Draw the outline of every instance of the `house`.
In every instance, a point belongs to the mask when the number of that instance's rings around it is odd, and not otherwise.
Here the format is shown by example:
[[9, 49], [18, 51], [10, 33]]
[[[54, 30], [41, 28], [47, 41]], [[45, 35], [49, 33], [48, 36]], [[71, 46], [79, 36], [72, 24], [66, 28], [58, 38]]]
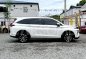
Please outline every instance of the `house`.
[[[10, 17], [34, 17], [35, 15], [35, 17], [39, 15], [39, 4], [37, 3], [29, 2], [15, 1], [6, 2], [2, 1], [1, 3], [0, 1], [0, 17], [4, 17], [3, 11], [4, 12], [9, 11], [10, 15]], [[4, 10], [2, 9], [6, 9], [6, 5], [7, 3], [10, 4], [10, 8], [9, 6], [8, 10]]]
[[67, 10], [65, 14], [64, 11], [62, 14], [61, 12], [60, 18], [63, 19], [64, 23], [64, 24], [73, 26], [74, 27], [79, 26], [80, 25], [79, 20], [80, 22], [80, 17], [79, 13], [80, 13], [81, 6], [71, 6], [69, 10]]
[[81, 8], [81, 13], [80, 11], [81, 15], [80, 14], [81, 21], [81, 26], [82, 26], [86, 25], [86, 4], [84, 4]]
[[84, 6], [74, 6], [70, 7], [70, 9], [66, 11], [66, 16], [64, 12], [62, 14], [61, 12], [60, 18], [64, 20], [64, 24], [69, 25], [76, 27], [78, 27], [86, 25], [86, 4], [82, 5]]
[[[8, 2], [4, 1], [0, 1], [0, 25], [3, 29], [2, 28], [3, 32], [5, 27], [6, 31], [7, 29], [9, 24], [13, 22], [16, 17], [35, 17], [39, 16], [39, 4], [38, 3], [30, 2], [16, 1], [10, 1]], [[10, 20], [10, 21], [6, 19], [6, 12], [9, 12], [8, 18], [9, 16]], [[9, 8], [5, 7], [8, 6], [9, 6]]]

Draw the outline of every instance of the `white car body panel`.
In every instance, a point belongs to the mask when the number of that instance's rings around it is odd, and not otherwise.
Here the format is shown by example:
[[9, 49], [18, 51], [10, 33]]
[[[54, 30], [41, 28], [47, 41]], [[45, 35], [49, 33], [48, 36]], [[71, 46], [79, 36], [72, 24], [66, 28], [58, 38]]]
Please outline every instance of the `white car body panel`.
[[30, 24], [21, 24], [15, 23], [22, 19], [23, 19], [25, 18], [20, 18], [12, 24], [16, 25], [10, 28], [10, 35], [12, 36], [16, 36], [17, 32], [21, 30], [25, 30], [30, 34], [31, 38], [61, 38], [61, 37], [65, 30], [66, 32], [68, 30], [73, 32], [75, 36], [75, 37], [79, 37], [79, 32], [78, 31], [80, 30], [76, 29], [75, 29], [72, 27], [64, 25], [59, 27], [56, 25], [44, 25]]

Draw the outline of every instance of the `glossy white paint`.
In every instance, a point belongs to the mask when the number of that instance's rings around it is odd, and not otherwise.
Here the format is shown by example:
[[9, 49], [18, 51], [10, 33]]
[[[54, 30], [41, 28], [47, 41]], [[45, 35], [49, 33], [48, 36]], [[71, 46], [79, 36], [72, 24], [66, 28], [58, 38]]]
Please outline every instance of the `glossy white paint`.
[[[65, 25], [58, 27], [60, 26], [54, 25], [44, 25], [30, 24], [26, 25], [28, 24], [19, 24], [15, 22], [17, 22], [21, 19], [26, 19], [24, 18], [17, 18], [19, 19], [12, 24], [16, 25], [10, 28], [11, 31], [10, 32], [11, 37], [12, 36], [16, 36], [16, 33], [21, 30], [25, 30], [30, 33], [32, 39], [33, 38], [61, 38], [61, 36], [64, 32], [68, 30], [72, 31], [75, 35], [75, 37], [79, 37], [79, 31], [78, 33], [79, 30], [74, 28], [70, 26]], [[45, 18], [43, 17], [33, 17], [36, 18]], [[60, 23], [62, 22], [56, 21]], [[53, 20], [55, 20], [54, 18]], [[48, 17], [48, 19], [49, 19], [49, 18]]]

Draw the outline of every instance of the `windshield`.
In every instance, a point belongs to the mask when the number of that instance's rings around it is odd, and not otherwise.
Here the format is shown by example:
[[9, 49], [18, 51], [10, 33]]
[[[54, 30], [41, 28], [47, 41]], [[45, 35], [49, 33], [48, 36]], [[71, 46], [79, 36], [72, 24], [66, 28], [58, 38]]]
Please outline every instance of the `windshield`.
[[57, 23], [58, 24], [61, 26], [65, 25], [61, 22], [55, 19], [54, 19]]

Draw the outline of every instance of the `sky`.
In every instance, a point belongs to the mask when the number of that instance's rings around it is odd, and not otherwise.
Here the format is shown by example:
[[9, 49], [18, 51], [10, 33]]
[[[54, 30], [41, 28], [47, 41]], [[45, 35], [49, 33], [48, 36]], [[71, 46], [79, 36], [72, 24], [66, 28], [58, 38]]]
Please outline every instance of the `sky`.
[[[54, 14], [59, 14], [63, 11], [61, 10], [64, 10], [64, 0], [15, 0], [18, 1], [22, 1], [31, 2], [35, 2], [39, 3], [40, 10], [40, 14], [45, 15]], [[67, 9], [69, 9], [71, 5], [75, 5], [74, 6], [78, 3], [79, 3], [80, 0], [67, 0]], [[43, 13], [44, 13], [45, 14], [43, 14]]]
[[[38, 2], [40, 6], [41, 9], [53, 9], [51, 8], [58, 9], [64, 9], [64, 0], [15, 0], [18, 1], [23, 1], [34, 2]], [[67, 0], [67, 10], [70, 6], [71, 5], [75, 5], [81, 0]]]
[[[40, 15], [49, 15], [56, 14], [60, 14], [64, 8], [64, 0], [16, 0], [18, 1], [22, 1], [35, 2], [39, 3], [40, 11]], [[67, 9], [69, 9], [71, 5], [72, 5], [76, 6], [77, 2], [78, 4], [80, 0], [67, 0]]]

